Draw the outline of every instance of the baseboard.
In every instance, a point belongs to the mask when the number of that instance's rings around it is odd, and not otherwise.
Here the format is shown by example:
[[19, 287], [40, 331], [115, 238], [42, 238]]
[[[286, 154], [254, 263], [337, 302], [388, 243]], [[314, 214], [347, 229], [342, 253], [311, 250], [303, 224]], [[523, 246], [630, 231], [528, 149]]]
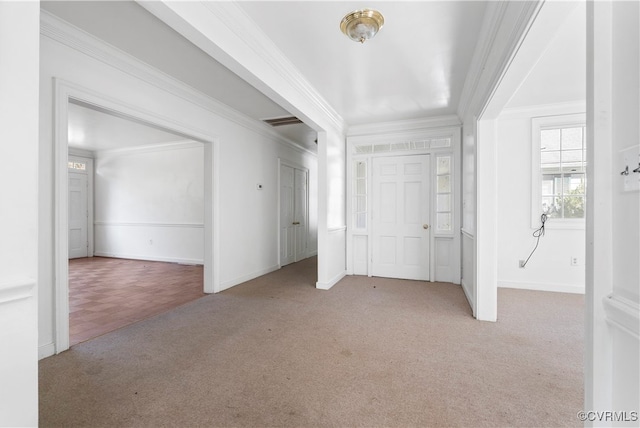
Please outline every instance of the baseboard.
[[475, 316], [475, 311], [473, 295], [473, 291], [467, 283], [463, 277], [461, 280], [461, 286], [465, 295], [466, 298]]
[[194, 265], [202, 265], [204, 264], [203, 260], [199, 259], [188, 259], [168, 257], [146, 256], [141, 255], [123, 254], [116, 254], [96, 251], [93, 256], [100, 257], [105, 257], [127, 259], [137, 260], [154, 261], [174, 263]]
[[498, 281], [498, 288], [504, 288], [521, 289], [539, 291], [559, 292], [563, 293], [584, 294], [585, 290], [584, 286], [563, 284], [535, 283], [529, 283], [514, 281]]
[[261, 269], [234, 279], [221, 282], [220, 287], [216, 292], [223, 291], [232, 287], [239, 284], [249, 281], [263, 275], [270, 273], [279, 269], [279, 265], [275, 265], [262, 269]]
[[315, 256], [317, 256], [317, 250], [313, 250], [315, 251], [311, 251], [307, 253], [307, 258]]
[[319, 282], [319, 280], [316, 284], [316, 289], [328, 290], [330, 289], [342, 279], [346, 276], [346, 271], [342, 271], [328, 282]]
[[55, 353], [55, 347], [54, 343], [50, 343], [45, 345], [40, 345], [38, 348], [38, 359], [40, 360], [54, 355]]

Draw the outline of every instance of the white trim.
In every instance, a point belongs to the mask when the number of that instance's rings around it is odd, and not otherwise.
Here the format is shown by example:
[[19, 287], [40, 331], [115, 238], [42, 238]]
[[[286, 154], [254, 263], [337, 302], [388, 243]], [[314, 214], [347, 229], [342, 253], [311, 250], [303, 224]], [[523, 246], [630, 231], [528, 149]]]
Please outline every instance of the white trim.
[[0, 305], [10, 303], [29, 298], [34, 297], [35, 282], [33, 279], [25, 277], [17, 277], [13, 278], [8, 278], [0, 282]]
[[350, 126], [347, 135], [348, 137], [363, 136], [375, 136], [381, 134], [391, 134], [415, 131], [422, 131], [429, 129], [457, 127], [461, 126], [460, 118], [456, 115], [446, 115], [444, 116], [437, 116], [420, 119], [402, 120], [367, 124]]
[[586, 103], [583, 99], [578, 101], [564, 102], [559, 103], [535, 105], [519, 107], [504, 108], [499, 115], [499, 119], [531, 118], [535, 117], [554, 116], [577, 114], [586, 114]]
[[474, 234], [463, 228], [461, 230], [461, 234], [466, 237], [471, 239], [475, 239], [475, 238]]
[[196, 90], [190, 86], [148, 65], [134, 57], [110, 45], [90, 34], [72, 25], [43, 9], [40, 16], [40, 31], [42, 35], [67, 46], [158, 88], [163, 91], [176, 96], [259, 134], [300, 152], [317, 156], [317, 154], [299, 145], [294, 141], [282, 136], [270, 126], [260, 121], [253, 119], [210, 97]]
[[241, 284], [248, 281], [275, 271], [281, 268], [279, 265], [274, 265], [269, 267], [252, 272], [230, 280], [227, 280], [221, 283], [219, 289], [217, 292], [223, 291], [232, 287], [236, 285]]
[[220, 266], [219, 245], [219, 203], [218, 180], [219, 144], [217, 138], [206, 133], [130, 104], [126, 104], [99, 93], [61, 79], [53, 78], [54, 108], [53, 114], [54, 158], [54, 298], [55, 340], [56, 354], [69, 348], [68, 252], [68, 105], [71, 98], [87, 104], [98, 106], [102, 109], [116, 112], [120, 115], [129, 116], [138, 121], [175, 132], [194, 140], [204, 142], [205, 178], [204, 188], [205, 192], [204, 234], [205, 238], [204, 267], [204, 293], [220, 292], [218, 267]]
[[41, 360], [41, 359], [49, 357], [55, 354], [55, 344], [53, 342], [43, 345], [38, 346], [38, 359]]
[[344, 226], [332, 227], [328, 229], [328, 233], [337, 233], [346, 231], [347, 227], [346, 225]]
[[203, 228], [205, 227], [204, 223], [164, 223], [142, 222], [111, 222], [95, 221], [93, 226], [104, 226], [111, 227], [109, 226], [124, 227], [151, 227], [174, 228]]
[[204, 261], [201, 259], [190, 259], [170, 257], [161, 257], [149, 255], [143, 255], [120, 253], [100, 252], [96, 252], [93, 254], [97, 257], [103, 257], [124, 259], [137, 260], [153, 261], [173, 263], [184, 264], [199, 265], [203, 265]]
[[128, 155], [134, 153], [151, 153], [174, 150], [180, 150], [198, 148], [203, 148], [202, 144], [207, 142], [192, 141], [188, 140], [186, 141], [180, 140], [180, 141], [165, 143], [126, 147], [110, 149], [98, 150], [94, 152], [96, 158], [101, 157], [123, 155]]
[[[440, 137], [444, 138], [448, 137], [452, 137], [451, 146], [445, 147], [431, 148], [412, 151], [407, 153], [430, 153], [436, 151], [451, 151], [457, 142], [459, 144], [460, 125], [454, 126], [422, 128], [418, 129], [398, 130], [390, 133], [378, 134], [349, 135], [347, 138], [347, 154], [353, 154], [354, 156], [373, 155], [384, 155], [384, 153], [369, 153], [357, 154], [353, 153], [354, 146], [382, 143], [394, 143], [405, 142], [413, 140], [421, 140]], [[398, 155], [398, 153], [390, 153], [390, 155]]]
[[613, 293], [611, 293], [602, 301], [606, 315], [606, 320], [608, 324], [633, 336], [636, 340], [640, 339], [640, 305], [636, 302]]
[[316, 288], [319, 289], [324, 290], [328, 290], [330, 289], [341, 280], [346, 276], [346, 271], [343, 271], [338, 274], [333, 278], [327, 282], [316, 282]]
[[461, 286], [466, 298], [469, 303], [470, 308], [472, 309], [472, 314], [474, 310], [471, 303], [472, 302], [474, 301], [472, 293], [473, 293], [472, 288], [473, 287], [466, 283], [468, 282], [463, 278], [461, 278]]
[[498, 288], [505, 288], [529, 290], [551, 292], [555, 292], [577, 294], [585, 294], [585, 289], [584, 285], [564, 284], [542, 283], [536, 283], [516, 281], [498, 281]]
[[93, 159], [95, 157], [95, 153], [93, 151], [89, 150], [72, 147], [69, 147], [68, 152], [69, 155], [72, 156], [81, 157], [89, 159]]

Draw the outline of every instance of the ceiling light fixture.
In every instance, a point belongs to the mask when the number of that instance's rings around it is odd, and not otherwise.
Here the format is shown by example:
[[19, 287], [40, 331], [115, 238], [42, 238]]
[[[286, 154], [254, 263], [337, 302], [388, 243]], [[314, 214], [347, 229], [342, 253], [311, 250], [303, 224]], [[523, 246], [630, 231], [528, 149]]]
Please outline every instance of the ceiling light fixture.
[[340, 24], [341, 31], [352, 40], [362, 43], [369, 39], [373, 38], [376, 34], [384, 25], [384, 18], [381, 13], [375, 10], [365, 9], [354, 11], [346, 15], [342, 20]]

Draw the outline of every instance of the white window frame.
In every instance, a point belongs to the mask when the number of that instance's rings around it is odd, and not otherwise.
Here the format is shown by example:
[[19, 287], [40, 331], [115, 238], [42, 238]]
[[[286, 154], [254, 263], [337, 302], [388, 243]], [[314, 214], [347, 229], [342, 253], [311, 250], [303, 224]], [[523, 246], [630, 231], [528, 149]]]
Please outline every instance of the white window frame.
[[[586, 121], [586, 115], [583, 113], [540, 117], [532, 117], [532, 131], [531, 146], [532, 160], [531, 215], [531, 226], [534, 230], [540, 227], [540, 219], [542, 212], [540, 208], [541, 204], [542, 194], [541, 187], [542, 183], [540, 146], [541, 142], [541, 130], [549, 128], [567, 128], [581, 126], [585, 127]], [[545, 225], [546, 228], [555, 229], [585, 229], [585, 219], [550, 218]]]

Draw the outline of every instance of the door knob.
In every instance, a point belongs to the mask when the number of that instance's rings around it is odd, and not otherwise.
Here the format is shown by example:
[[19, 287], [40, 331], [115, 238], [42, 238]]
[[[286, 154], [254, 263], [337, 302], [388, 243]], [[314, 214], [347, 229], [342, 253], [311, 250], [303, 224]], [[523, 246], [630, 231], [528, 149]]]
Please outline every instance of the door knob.
[[427, 224], [423, 224], [423, 229], [429, 229], [429, 225]]
[[300, 225], [300, 222], [294, 222], [291, 224], [296, 225]]

